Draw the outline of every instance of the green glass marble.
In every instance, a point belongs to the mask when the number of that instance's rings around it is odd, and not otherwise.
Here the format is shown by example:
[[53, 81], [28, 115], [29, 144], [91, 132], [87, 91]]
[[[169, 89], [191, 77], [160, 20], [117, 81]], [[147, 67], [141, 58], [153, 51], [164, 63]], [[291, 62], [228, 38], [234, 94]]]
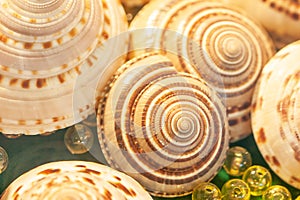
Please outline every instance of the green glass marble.
[[192, 196], [192, 200], [220, 200], [222, 199], [221, 192], [217, 186], [211, 183], [205, 182], [200, 184], [193, 190]]
[[292, 200], [292, 198], [291, 194], [287, 188], [279, 185], [275, 185], [270, 187], [263, 193], [262, 200]]
[[250, 153], [244, 148], [239, 146], [234, 146], [236, 147], [233, 147], [228, 150], [226, 159], [223, 166], [224, 169], [229, 175], [238, 177], [239, 176], [243, 175], [243, 174], [252, 164], [252, 158]]
[[6, 169], [8, 165], [8, 155], [5, 149], [0, 146], [0, 174], [4, 172]]
[[69, 128], [68, 128], [64, 136], [64, 142], [68, 150], [73, 154], [81, 154], [85, 153], [90, 150], [94, 142], [94, 136], [90, 128], [83, 124], [77, 124], [73, 126]]
[[222, 194], [222, 199], [225, 200], [249, 200], [251, 195], [250, 194], [250, 189], [246, 183], [243, 180], [239, 179], [232, 179], [228, 181], [223, 185], [221, 190]]
[[267, 189], [267, 188], [271, 186], [272, 182], [272, 177], [270, 172], [266, 168], [262, 166], [255, 165], [248, 168], [243, 175], [242, 179], [248, 184], [251, 191], [251, 195], [256, 196], [261, 196]]

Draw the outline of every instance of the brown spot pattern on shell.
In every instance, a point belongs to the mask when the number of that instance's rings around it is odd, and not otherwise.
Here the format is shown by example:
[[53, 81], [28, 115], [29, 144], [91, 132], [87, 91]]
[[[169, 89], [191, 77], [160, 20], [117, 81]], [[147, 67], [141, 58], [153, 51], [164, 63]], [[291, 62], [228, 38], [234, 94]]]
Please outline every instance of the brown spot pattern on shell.
[[153, 195], [168, 197], [182, 196], [192, 192], [193, 188], [201, 182], [211, 180], [222, 166], [225, 158], [229, 143], [229, 137], [226, 110], [222, 101], [215, 91], [209, 87], [205, 81], [185, 73], [177, 72], [171, 60], [164, 56], [155, 53], [144, 54], [129, 61], [119, 68], [105, 89], [99, 104], [97, 117], [99, 142], [105, 157], [110, 166], [133, 177]]
[[300, 38], [299, 34], [300, 30], [300, 2], [293, 0], [220, 0], [227, 3], [231, 6], [236, 6], [243, 9], [248, 14], [256, 19], [268, 30], [275, 42], [277, 48], [279, 49], [294, 41], [299, 40]]
[[141, 200], [139, 199], [152, 200], [151, 196], [144, 190], [140, 184], [130, 177], [122, 173], [101, 164], [83, 161], [62, 161], [58, 162], [53, 162], [39, 166], [23, 174], [11, 183], [0, 198], [2, 200], [19, 200], [23, 199], [40, 200], [74, 199], [75, 200], [103, 199], [116, 200]]
[[[214, 87], [226, 100], [226, 106], [229, 114], [230, 130], [232, 141], [236, 141], [245, 137], [251, 133], [251, 128], [249, 115], [251, 102], [254, 86], [259, 76], [264, 65], [274, 53], [273, 43], [264, 29], [258, 24], [238, 10], [216, 1], [194, 0], [189, 1], [171, 0], [159, 1], [161, 0], [153, 0], [144, 7], [138, 14], [131, 23], [130, 28], [132, 32], [131, 48], [136, 51], [131, 54], [135, 55], [145, 51], [157, 51], [170, 57], [174, 62], [178, 70], [190, 73], [201, 77], [214, 86]], [[149, 45], [145, 48], [145, 44]], [[141, 44], [144, 45], [141, 49]]]
[[299, 62], [300, 42], [296, 42], [279, 51], [267, 64], [264, 69], [255, 90], [253, 101], [258, 103], [260, 98], [264, 100], [259, 107], [256, 106], [252, 111], [252, 124], [254, 136], [260, 151], [273, 171], [282, 179], [291, 185], [299, 189], [300, 189], [300, 182], [294, 180], [300, 180], [300, 176], [299, 172], [300, 166], [300, 161], [298, 156], [300, 151], [300, 120], [299, 116], [300, 110], [300, 81], [298, 74], [300, 70]]
[[[128, 41], [120, 40], [114, 43], [114, 51], [105, 49], [103, 45], [106, 41], [127, 29], [127, 24], [124, 11], [119, 1], [115, 0], [55, 0], [45, 1], [23, 0], [1, 0], [0, 5], [0, 78], [0, 119], [1, 117], [0, 130], [5, 134], [40, 134], [40, 131], [49, 132], [72, 125], [82, 120], [93, 111], [94, 99], [84, 96], [73, 98], [74, 91], [84, 94], [85, 88], [93, 84], [95, 74], [101, 74], [108, 68], [106, 64], [112, 62], [105, 58], [113, 58], [123, 53], [127, 48]], [[54, 117], [62, 120], [53, 122]], [[79, 78], [81, 80], [80, 84], [76, 85]]]

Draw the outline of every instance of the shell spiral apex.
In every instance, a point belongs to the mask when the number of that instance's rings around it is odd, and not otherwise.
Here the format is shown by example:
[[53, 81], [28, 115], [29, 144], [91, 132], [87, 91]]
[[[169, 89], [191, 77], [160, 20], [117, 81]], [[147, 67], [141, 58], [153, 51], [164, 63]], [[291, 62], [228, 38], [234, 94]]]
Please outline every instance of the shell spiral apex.
[[275, 52], [272, 41], [265, 30], [258, 24], [238, 10], [216, 1], [196, 0], [185, 1], [175, 0], [158, 1], [154, 0], [146, 5], [133, 20], [129, 27], [132, 32], [131, 46], [137, 50], [132, 55], [137, 55], [144, 52], [140, 45], [149, 44], [145, 51], [157, 51], [170, 57], [178, 70], [199, 76], [212, 85], [218, 92], [221, 96], [226, 97], [226, 105], [229, 116], [230, 132], [233, 141], [239, 140], [251, 134], [250, 113], [250, 107], [254, 86], [259, 76], [264, 65]]
[[167, 197], [182, 196], [192, 192], [193, 188], [200, 182], [211, 180], [222, 166], [229, 143], [228, 125], [226, 118], [226, 110], [222, 101], [215, 91], [210, 88], [205, 81], [189, 75], [177, 72], [172, 62], [166, 56], [155, 54], [145, 54], [124, 64], [113, 77], [99, 105], [97, 118], [98, 128], [98, 135], [101, 147], [107, 161], [111, 167], [124, 172], [135, 178], [139, 182], [153, 195]]

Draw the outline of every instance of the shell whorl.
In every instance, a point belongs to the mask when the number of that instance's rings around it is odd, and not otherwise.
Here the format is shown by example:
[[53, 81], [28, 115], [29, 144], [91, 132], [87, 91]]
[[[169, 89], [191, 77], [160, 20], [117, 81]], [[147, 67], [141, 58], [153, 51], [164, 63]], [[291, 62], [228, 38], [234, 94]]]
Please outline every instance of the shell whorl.
[[299, 58], [300, 42], [296, 42], [279, 51], [267, 64], [264, 69], [257, 85], [253, 99], [252, 120], [253, 133], [258, 147], [260, 151], [272, 170], [283, 180], [296, 188], [300, 189], [300, 177], [299, 173], [300, 165], [300, 120], [299, 116], [300, 110], [300, 68], [298, 64]]
[[19, 177], [13, 182], [8, 187], [0, 198], [2, 200], [8, 200], [13, 199], [17, 200], [21, 199], [44, 200], [66, 199], [81, 200], [102, 199], [123, 200], [127, 199], [130, 200], [145, 199], [149, 200], [153, 198], [132, 178], [124, 174], [106, 166], [96, 163], [81, 161], [61, 161], [59, 162], [53, 162], [39, 166], [27, 172]]
[[226, 110], [223, 103], [219, 97], [203, 80], [176, 71], [172, 62], [162, 55], [150, 54], [145, 54], [124, 64], [115, 75], [107, 88], [107, 91], [99, 105], [97, 120], [98, 124], [98, 136], [102, 150], [109, 165], [132, 176], [153, 195], [166, 197], [181, 196], [191, 192], [193, 188], [200, 182], [211, 180], [221, 167], [224, 160], [229, 141], [228, 126], [226, 119]]
[[248, 15], [252, 16], [254, 18], [258, 21], [265, 27], [272, 37], [274, 41], [277, 48], [279, 49], [287, 45], [292, 42], [300, 39], [299, 33], [300, 29], [300, 2], [297, 0], [221, 0], [226, 3], [227, 3], [231, 6], [236, 6], [246, 11]]
[[[154, 0], [147, 4], [131, 23], [132, 37], [131, 45], [133, 50], [141, 50], [140, 41], [148, 44], [147, 51], [154, 51], [158, 50], [172, 58], [176, 64], [178, 70], [190, 73], [201, 77], [214, 86], [214, 87], [222, 96], [226, 97], [226, 104], [229, 115], [230, 130], [232, 137], [232, 141], [240, 139], [251, 133], [250, 118], [249, 114], [253, 89], [263, 66], [273, 54], [274, 50], [272, 42], [262, 27], [251, 20], [242, 13], [223, 4], [213, 1], [206, 1], [194, 0], [188, 1], [170, 0], [162, 2]], [[136, 55], [141, 51], [136, 51]], [[141, 34], [144, 30], [145, 34]]]
[[[127, 29], [127, 22], [123, 9], [118, 1], [96, 0], [89, 1], [67, 0], [27, 1], [23, 0], [2, 0], [0, 4], [0, 86], [0, 101], [1, 105], [0, 122], [0, 131], [6, 134], [38, 134], [55, 130], [69, 126], [83, 119], [93, 111], [93, 99], [83, 96], [77, 99], [73, 98], [74, 91], [80, 93], [84, 91], [86, 85], [93, 85], [94, 74], [99, 74], [107, 69], [106, 64], [111, 62], [101, 57], [107, 51], [104, 42]], [[121, 55], [127, 47], [127, 41], [118, 41], [116, 54]], [[110, 57], [116, 57], [112, 53]]]

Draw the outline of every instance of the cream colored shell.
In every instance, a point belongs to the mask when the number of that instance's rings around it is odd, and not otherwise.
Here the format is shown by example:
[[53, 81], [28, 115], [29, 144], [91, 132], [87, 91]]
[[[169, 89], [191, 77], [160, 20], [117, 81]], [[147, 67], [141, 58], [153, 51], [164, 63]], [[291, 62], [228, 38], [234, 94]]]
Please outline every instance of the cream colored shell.
[[144, 5], [150, 1], [151, 0], [121, 0], [122, 4], [123, 4], [127, 7], [140, 7]]
[[232, 137], [232, 141], [236, 141], [245, 137], [251, 133], [250, 116], [250, 108], [253, 89], [264, 65], [275, 52], [272, 42], [265, 30], [258, 24], [241, 12], [226, 5], [215, 1], [195, 0], [167, 0], [163, 1], [157, 0], [153, 0], [142, 9], [134, 19], [130, 26], [132, 40], [130, 44], [133, 56], [144, 52], [157, 51], [168, 56], [174, 62], [177, 69], [201, 77], [214, 86], [214, 87], [226, 101], [227, 110], [229, 115], [230, 132]]
[[[127, 29], [127, 23], [124, 11], [118, 0], [44, 0], [40, 1], [30, 0], [0, 0], [0, 111], [0, 132], [7, 134], [26, 134], [30, 135], [48, 132], [69, 126], [80, 121], [94, 110], [92, 95], [86, 95], [87, 91], [92, 92], [98, 75], [106, 72], [112, 59], [123, 54], [127, 47], [127, 41], [119, 39], [109, 43], [116, 49], [106, 46], [107, 41]], [[107, 75], [103, 80], [111, 76]]]
[[84, 200], [104, 200], [108, 199], [115, 200], [139, 200], [143, 199], [148, 200], [152, 199], [150, 195], [132, 178], [122, 173], [101, 164], [83, 161], [61, 161], [45, 164], [37, 167], [23, 174], [11, 183], [0, 198], [2, 200], [30, 200], [56, 200], [61, 199]]
[[300, 110], [300, 67], [299, 63], [300, 53], [300, 42], [298, 41], [282, 49], [268, 62], [263, 71], [260, 79], [255, 91], [253, 102], [252, 121], [253, 132], [259, 149], [265, 159], [273, 171], [283, 180], [296, 188], [300, 189], [300, 120], [299, 116]]
[[225, 158], [229, 143], [229, 137], [225, 106], [214, 90], [209, 87], [205, 81], [183, 73], [178, 73], [175, 69], [173, 63], [168, 58], [158, 54], [144, 54], [125, 63], [112, 78], [108, 85], [99, 105], [97, 118], [98, 128], [98, 136], [103, 153], [110, 166], [133, 177], [153, 195], [157, 196], [170, 197], [182, 196], [188, 194], [201, 182], [211, 180], [222, 166]]
[[300, 39], [300, 1], [296, 0], [219, 0], [229, 4], [232, 6], [236, 6], [241, 8], [245, 10], [248, 14], [252, 16], [256, 19], [268, 30], [275, 42], [277, 48], [281, 48], [290, 43], [299, 39]]

